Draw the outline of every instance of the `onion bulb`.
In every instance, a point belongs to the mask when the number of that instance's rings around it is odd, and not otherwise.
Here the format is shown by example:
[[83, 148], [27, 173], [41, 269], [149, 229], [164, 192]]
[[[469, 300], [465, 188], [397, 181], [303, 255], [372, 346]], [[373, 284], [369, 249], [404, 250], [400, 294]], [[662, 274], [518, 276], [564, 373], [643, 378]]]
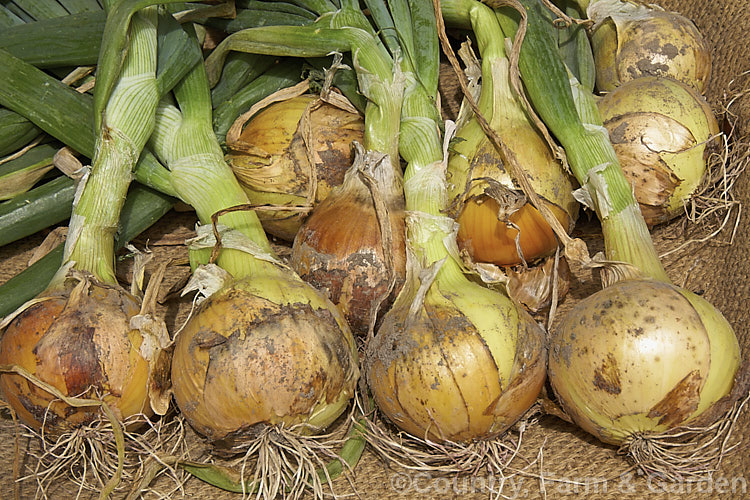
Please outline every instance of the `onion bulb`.
[[[491, 438], [504, 432], [524, 414], [536, 400], [546, 377], [546, 354], [544, 332], [526, 311], [509, 300], [507, 296], [466, 279], [456, 261], [446, 259], [435, 278], [424, 272], [420, 274], [421, 284], [417, 280], [415, 267], [391, 309], [387, 312], [377, 333], [368, 345], [366, 363], [367, 380], [377, 407], [391, 422], [415, 437], [440, 442], [465, 442]], [[430, 224], [423, 224], [426, 233]]]
[[387, 159], [376, 154], [360, 151], [353, 165], [346, 173], [343, 184], [333, 189], [327, 198], [318, 204], [299, 230], [292, 247], [291, 264], [300, 277], [325, 293], [342, 311], [354, 334], [365, 335], [379, 314], [388, 308], [398, 293], [405, 277], [405, 233], [403, 192], [401, 175]]
[[594, 23], [591, 32], [591, 42], [595, 59], [597, 88], [603, 92], [611, 91], [621, 84], [633, 79], [644, 76], [670, 77], [692, 86], [702, 93], [705, 91], [711, 72], [711, 57], [707, 43], [692, 21], [678, 13], [665, 11], [656, 5], [649, 5], [627, 0], [592, 0], [587, 9], [587, 15]]
[[[120, 421], [137, 414], [152, 415], [151, 394], [152, 374], [160, 359], [148, 332], [131, 327], [131, 319], [140, 313], [140, 300], [121, 288], [83, 277], [68, 295], [55, 294], [37, 299], [13, 318], [0, 340], [0, 364], [19, 366], [43, 382], [50, 384], [66, 396], [100, 399], [109, 406]], [[99, 415], [99, 408], [90, 406], [77, 408], [71, 406], [17, 374], [2, 374], [0, 378], [0, 386], [8, 402], [25, 424], [38, 431], [44, 426], [44, 432], [56, 435], [91, 423]]]
[[[356, 346], [348, 326], [334, 306], [321, 294], [287, 270], [282, 272], [257, 273], [247, 279], [235, 280], [228, 276], [226, 283], [203, 301], [184, 329], [176, 338], [172, 366], [173, 391], [177, 404], [192, 427], [211, 441], [219, 451], [239, 449], [254, 436], [260, 425], [302, 426], [298, 430], [303, 433], [316, 432], [331, 424], [345, 409], [354, 393], [359, 375]], [[214, 266], [208, 266], [221, 276], [226, 274]]]
[[626, 176], [634, 188], [635, 194], [647, 223], [651, 226], [667, 221], [684, 212], [684, 207], [703, 180], [707, 168], [708, 145], [719, 132], [718, 123], [711, 109], [702, 96], [689, 86], [669, 78], [642, 77], [623, 84], [598, 101], [598, 106], [618, 158]]
[[738, 343], [730, 325], [716, 309], [701, 297], [670, 284], [647, 279], [619, 281], [584, 299], [567, 314], [550, 338], [549, 379], [562, 407], [577, 425], [606, 443], [621, 445], [629, 438], [642, 434], [656, 433], [694, 422], [732, 389], [740, 360]]
[[[332, 188], [340, 184], [353, 159], [351, 142], [363, 140], [364, 128], [363, 117], [352, 109], [348, 110], [323, 101], [316, 96], [307, 94], [272, 104], [255, 115], [246, 125], [237, 141], [229, 141], [227, 160], [247, 194], [251, 203], [259, 205], [298, 206], [316, 203], [326, 198]], [[259, 210], [258, 214], [267, 233], [291, 243], [305, 216], [304, 212]], [[309, 161], [309, 152], [314, 159], [314, 165]]]

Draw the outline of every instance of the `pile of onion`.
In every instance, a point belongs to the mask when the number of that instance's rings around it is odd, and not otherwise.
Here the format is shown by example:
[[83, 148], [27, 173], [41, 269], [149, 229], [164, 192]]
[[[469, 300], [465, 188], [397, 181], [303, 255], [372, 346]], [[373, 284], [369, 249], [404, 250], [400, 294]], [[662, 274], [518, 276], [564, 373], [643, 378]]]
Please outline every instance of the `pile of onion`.
[[[364, 127], [363, 117], [351, 106], [345, 107], [321, 100], [319, 96], [305, 94], [271, 104], [252, 117], [236, 140], [228, 135], [227, 144], [229, 151], [226, 158], [247, 194], [251, 203], [259, 205], [311, 207], [327, 197], [333, 187], [340, 185], [353, 160], [352, 141], [363, 141]], [[265, 230], [270, 234], [291, 243], [308, 211], [259, 210], [258, 214]]]

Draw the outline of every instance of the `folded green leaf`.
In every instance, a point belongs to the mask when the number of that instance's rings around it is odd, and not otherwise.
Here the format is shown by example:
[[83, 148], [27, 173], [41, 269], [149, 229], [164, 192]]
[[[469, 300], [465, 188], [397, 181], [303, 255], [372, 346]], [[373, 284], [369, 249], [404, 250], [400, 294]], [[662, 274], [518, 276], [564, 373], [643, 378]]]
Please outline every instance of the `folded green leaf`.
[[44, 175], [54, 167], [52, 160], [57, 147], [54, 145], [44, 144], [32, 148], [15, 158], [0, 164], [0, 200], [8, 200], [31, 189]]
[[67, 176], [61, 175], [24, 193], [0, 204], [0, 247], [31, 235], [41, 230], [64, 221], [70, 217], [75, 189], [74, 181]]

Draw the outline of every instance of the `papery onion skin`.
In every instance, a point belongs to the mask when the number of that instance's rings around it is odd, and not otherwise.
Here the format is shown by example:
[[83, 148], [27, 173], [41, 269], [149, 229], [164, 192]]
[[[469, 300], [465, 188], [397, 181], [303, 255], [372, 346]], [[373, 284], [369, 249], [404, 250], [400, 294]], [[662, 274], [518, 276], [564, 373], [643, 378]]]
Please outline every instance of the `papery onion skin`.
[[235, 282], [206, 299], [175, 341], [172, 369], [173, 391], [177, 404], [190, 425], [216, 445], [217, 449], [232, 449], [251, 437], [258, 425], [283, 425], [310, 424], [300, 432], [315, 432], [332, 423], [344, 410], [353, 396], [359, 374], [356, 349], [352, 335], [344, 321], [329, 301], [295, 277], [257, 276]]
[[739, 345], [730, 325], [716, 309], [701, 297], [673, 285], [646, 279], [620, 281], [582, 300], [566, 316], [550, 336], [549, 379], [562, 407], [577, 425], [606, 443], [621, 445], [630, 437], [660, 432], [695, 421], [714, 404], [731, 391], [740, 362]]
[[[254, 116], [246, 126], [236, 144], [227, 144], [230, 150], [226, 158], [253, 204], [303, 206], [308, 203], [311, 189], [316, 188], [311, 202], [318, 202], [326, 198], [332, 188], [342, 183], [345, 172], [352, 163], [353, 155], [351, 145], [353, 141], [363, 142], [364, 122], [362, 116], [325, 103], [310, 113], [310, 127], [313, 143], [309, 145], [314, 156], [316, 177], [314, 187], [310, 178], [313, 167], [309, 161], [304, 136], [299, 127], [305, 108], [319, 98], [312, 95], [302, 95], [291, 99], [274, 103]], [[258, 215], [266, 232], [291, 243], [305, 216], [305, 212], [284, 212], [259, 210]]]
[[368, 349], [367, 363], [367, 380], [377, 406], [395, 425], [416, 437], [439, 442], [466, 442], [491, 438], [507, 430], [533, 405], [546, 378], [546, 353], [543, 331], [525, 311], [512, 305], [506, 300], [494, 301], [490, 298], [494, 292], [480, 291], [480, 285], [471, 284], [475, 294], [472, 299], [466, 298], [484, 317], [480, 322], [463, 313], [461, 306], [452, 301], [449, 293], [442, 297], [428, 296], [425, 306], [416, 317], [409, 317], [406, 311], [389, 312]]
[[[679, 14], [639, 5], [634, 2], [604, 1], [599, 0], [592, 3], [588, 10], [588, 15], [596, 24], [590, 36], [596, 67], [596, 84], [599, 91], [607, 92], [628, 81], [644, 76], [670, 77], [692, 86], [702, 93], [706, 90], [711, 72], [711, 56], [707, 42], [691, 20]], [[607, 10], [607, 4], [624, 4], [632, 5], [640, 13], [631, 19], [626, 15], [614, 14]], [[592, 11], [592, 5], [603, 4], [601, 12]]]
[[719, 133], [718, 123], [712, 110], [703, 97], [690, 86], [669, 78], [643, 77], [625, 83], [603, 97], [597, 104], [624, 173], [633, 186], [635, 194], [648, 225], [652, 226], [668, 221], [685, 212], [685, 206], [704, 179], [711, 142]]
[[[100, 399], [109, 405], [120, 421], [137, 414], [151, 415], [148, 390], [149, 363], [139, 352], [142, 340], [141, 333], [130, 328], [129, 319], [140, 311], [139, 301], [122, 288], [90, 282], [85, 293], [73, 293], [71, 297], [59, 295], [45, 298], [22, 312], [9, 324], [0, 342], [0, 364], [18, 365], [44, 382], [51, 384], [67, 396]], [[44, 432], [55, 435], [89, 424], [99, 415], [100, 409], [94, 406], [74, 408], [16, 374], [1, 374], [0, 385], [7, 400], [25, 424], [38, 431], [44, 426]]]

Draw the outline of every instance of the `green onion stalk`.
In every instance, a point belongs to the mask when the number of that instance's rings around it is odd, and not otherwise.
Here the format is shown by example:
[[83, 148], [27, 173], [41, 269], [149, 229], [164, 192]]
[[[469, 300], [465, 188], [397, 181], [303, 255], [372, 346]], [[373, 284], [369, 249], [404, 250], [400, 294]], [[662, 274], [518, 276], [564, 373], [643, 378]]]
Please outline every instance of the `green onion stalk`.
[[[75, 197], [61, 265], [48, 287], [36, 298], [27, 303], [10, 316], [0, 346], [0, 364], [25, 371], [25, 375], [5, 373], [0, 377], [0, 385], [7, 400], [25, 425], [55, 435], [88, 425], [100, 415], [100, 407], [105, 404], [118, 421], [142, 421], [142, 417], [165, 412], [168, 405], [162, 368], [168, 361], [163, 350], [169, 340], [165, 326], [151, 315], [153, 304], [143, 300], [136, 286], [128, 292], [116, 280], [114, 241], [120, 215], [136, 162], [152, 130], [158, 97], [156, 78], [157, 46], [157, 14], [155, 6], [135, 12], [130, 23], [124, 23], [118, 12], [120, 5], [113, 5], [107, 20], [112, 32], [125, 30], [122, 40], [127, 42], [125, 59], [105, 61], [105, 54], [121, 53], [111, 38], [103, 43], [98, 80], [111, 85], [96, 86], [96, 144], [91, 167], [80, 182]], [[100, 405], [71, 406], [58, 395], [100, 401]], [[45, 389], [50, 386], [55, 390], [54, 394]]]
[[[409, 256], [406, 283], [367, 348], [366, 375], [376, 405], [391, 422], [415, 438], [429, 442], [469, 443], [498, 436], [519, 419], [535, 402], [545, 379], [546, 359], [543, 331], [529, 315], [506, 296], [467, 277], [459, 258], [455, 242], [456, 224], [446, 213], [448, 202], [445, 153], [436, 102], [439, 52], [435, 50], [413, 59], [413, 66], [404, 68], [408, 84], [402, 114], [401, 153], [407, 164], [404, 178]], [[399, 37], [405, 53], [432, 36], [433, 47], [438, 47], [435, 12], [425, 2], [409, 2], [413, 25], [411, 38]], [[399, 35], [408, 32], [402, 15], [393, 13]]]
[[210, 75], [230, 50], [281, 56], [316, 58], [334, 53], [351, 54], [360, 92], [369, 99], [365, 107], [363, 144], [339, 187], [333, 189], [323, 201], [316, 205], [295, 236], [290, 264], [301, 277], [319, 289], [325, 290], [332, 301], [340, 307], [354, 332], [363, 336], [373, 327], [381, 311], [388, 307], [403, 280], [405, 266], [402, 175], [399, 163], [399, 128], [403, 87], [403, 79], [393, 61], [393, 57], [381, 43], [356, 2], [348, 2], [340, 9], [325, 11], [312, 25], [296, 27], [269, 27], [248, 29], [232, 34], [217, 47], [207, 61]]
[[[541, 1], [521, 0], [525, 22], [520, 24], [517, 13], [508, 9], [496, 10], [506, 33], [513, 36], [519, 26], [526, 26], [519, 61], [522, 80], [534, 109], [565, 149], [571, 169], [582, 186], [581, 194], [600, 219], [606, 254], [604, 288], [577, 303], [550, 334], [549, 378], [561, 405], [574, 422], [604, 442], [620, 446], [645, 470], [653, 472], [659, 465], [650, 465], [641, 452], [650, 453], [654, 446], [670, 442], [664, 434], [688, 426], [695, 428], [713, 423], [727, 408], [740, 384], [735, 384], [741, 356], [734, 330], [720, 312], [705, 299], [672, 283], [659, 259], [629, 182], [625, 179], [605, 129], [601, 125], [593, 95], [572, 84], [567, 70], [560, 58]], [[662, 474], [675, 474], [680, 464], [670, 462], [666, 446]]]
[[[524, 193], [516, 174], [483, 130], [475, 113], [469, 113], [469, 117], [460, 119], [448, 165], [448, 177], [453, 208], [459, 225], [458, 244], [472, 261], [507, 266], [534, 262], [555, 252], [558, 241], [552, 228]], [[481, 81], [477, 106], [491, 127], [515, 156], [518, 164], [525, 170], [531, 186], [565, 231], [571, 231], [578, 214], [578, 204], [573, 196], [573, 182], [537, 127], [533, 124], [515, 91], [511, 79], [511, 65], [506, 52], [504, 35], [491, 8], [477, 1], [469, 0], [450, 0], [440, 4], [447, 25], [471, 30], [481, 55]]]
[[[197, 307], [175, 337], [171, 376], [174, 399], [189, 424], [212, 444], [214, 452], [221, 455], [253, 454], [264, 443], [282, 454], [287, 447], [272, 444], [287, 435], [289, 443], [298, 443], [302, 436], [319, 433], [328, 428], [344, 412], [355, 393], [359, 373], [357, 348], [350, 330], [339, 310], [323, 295], [302, 280], [277, 257], [245, 193], [223, 157], [223, 153], [212, 128], [210, 91], [204, 65], [197, 65], [174, 89], [175, 102], [165, 99], [160, 102], [151, 147], [171, 171], [172, 183], [180, 198], [195, 209], [200, 222], [195, 239], [190, 242], [193, 276], [185, 291], [198, 290]], [[299, 456], [278, 463], [309, 464], [314, 469], [302, 479], [285, 471], [264, 476], [257, 487], [273, 496], [283, 482], [275, 480], [282, 476], [302, 488], [315, 479], [314, 468], [318, 462], [301, 459], [303, 450], [295, 449]], [[206, 256], [218, 248], [215, 260]]]

